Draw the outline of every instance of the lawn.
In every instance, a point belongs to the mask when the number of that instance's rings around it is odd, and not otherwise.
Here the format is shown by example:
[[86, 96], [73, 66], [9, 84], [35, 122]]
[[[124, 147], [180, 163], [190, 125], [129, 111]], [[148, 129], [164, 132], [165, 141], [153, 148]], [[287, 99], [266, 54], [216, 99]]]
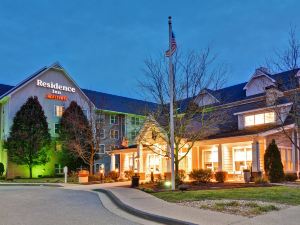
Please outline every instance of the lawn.
[[[60, 177], [56, 178], [31, 178], [33, 179], [25, 178], [15, 179], [8, 181], [4, 180], [0, 180], [0, 184], [1, 182], [12, 183], [64, 183], [64, 179], [63, 177]], [[70, 179], [68, 179], [69, 184], [70, 183], [73, 183], [74, 181]]]
[[275, 186], [271, 187], [266, 187], [244, 188], [229, 189], [215, 190], [207, 190], [189, 191], [181, 192], [177, 191], [175, 192], [167, 191], [169, 192], [164, 192], [150, 193], [157, 197], [170, 202], [190, 201], [209, 200], [225, 199], [242, 200], [256, 200], [268, 202], [275, 202], [283, 204], [296, 205], [300, 205], [300, 188], [287, 187], [283, 186]]

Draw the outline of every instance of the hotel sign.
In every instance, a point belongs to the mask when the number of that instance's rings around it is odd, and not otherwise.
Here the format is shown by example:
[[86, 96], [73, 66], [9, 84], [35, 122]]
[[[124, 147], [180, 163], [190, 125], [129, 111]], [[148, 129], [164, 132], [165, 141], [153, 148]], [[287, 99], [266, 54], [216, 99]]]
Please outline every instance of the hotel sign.
[[64, 85], [60, 85], [59, 83], [49, 82], [45, 82], [41, 80], [38, 79], [36, 82], [36, 84], [37, 86], [47, 88], [52, 89], [52, 93], [50, 93], [46, 94], [45, 98], [48, 99], [62, 101], [67, 101], [68, 97], [69, 96], [61, 95], [63, 91], [69, 92], [71, 93], [75, 93], [76, 91], [77, 90], [73, 87], [68, 86]]
[[59, 91], [64, 91], [74, 93], [76, 92], [76, 89], [73, 87], [62, 85], [61, 85], [57, 83], [49, 82], [45, 82], [41, 80], [37, 80], [37, 81], [36, 85], [41, 87], [50, 88], [48, 89], [53, 89], [53, 91], [57, 90], [57, 91], [61, 93], [53, 92], [53, 93], [60, 94], [62, 93]]

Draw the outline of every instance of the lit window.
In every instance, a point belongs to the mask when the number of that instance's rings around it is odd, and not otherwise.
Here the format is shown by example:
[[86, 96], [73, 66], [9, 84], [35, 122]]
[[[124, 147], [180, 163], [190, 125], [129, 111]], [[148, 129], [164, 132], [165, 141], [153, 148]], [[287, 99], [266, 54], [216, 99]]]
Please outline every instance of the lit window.
[[110, 130], [110, 137], [113, 139], [119, 139], [119, 131], [117, 130]]
[[273, 123], [275, 122], [275, 113], [273, 112], [268, 112], [266, 113], [262, 113], [253, 115], [249, 115], [244, 117], [245, 123], [246, 128], [247, 126], [260, 125], [264, 124]]
[[207, 169], [211, 169], [213, 171], [217, 169], [218, 167], [218, 149], [215, 147], [214, 147], [210, 150], [205, 150], [203, 151], [204, 157], [203, 155], [204, 161], [203, 161], [204, 163], [204, 168]]
[[243, 171], [243, 169], [250, 169], [252, 162], [252, 148], [249, 146], [245, 146], [247, 147], [234, 147], [233, 150], [233, 159], [234, 171]]
[[110, 115], [110, 124], [118, 124], [118, 120], [117, 115]]
[[160, 163], [161, 157], [159, 155], [155, 154], [148, 154], [148, 168], [149, 168], [151, 172], [158, 173], [160, 173]]
[[264, 123], [264, 114], [256, 114], [255, 117], [255, 125], [265, 124]]
[[98, 154], [104, 154], [105, 152], [105, 145], [104, 144], [100, 144], [99, 147]]
[[251, 116], [245, 116], [245, 126], [250, 126], [254, 125], [254, 115], [249, 115]]
[[57, 106], [56, 104], [55, 109], [55, 116], [60, 117], [63, 115], [64, 110], [64, 106]]
[[269, 113], [265, 113], [265, 123], [271, 123], [275, 122], [275, 113], [273, 112], [267, 112]]

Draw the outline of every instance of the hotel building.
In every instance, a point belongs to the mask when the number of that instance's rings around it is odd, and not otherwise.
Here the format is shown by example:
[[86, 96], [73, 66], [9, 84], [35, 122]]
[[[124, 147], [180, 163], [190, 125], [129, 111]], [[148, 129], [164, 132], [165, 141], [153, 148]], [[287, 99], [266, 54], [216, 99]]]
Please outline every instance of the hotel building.
[[[295, 111], [299, 110], [299, 106], [295, 106], [295, 101], [291, 101], [293, 96], [298, 96], [300, 84], [299, 80], [300, 74], [300, 70], [294, 70], [276, 74], [270, 74], [266, 68], [258, 68], [247, 82], [227, 87], [217, 90], [213, 90], [207, 89], [203, 91], [193, 100], [199, 107], [205, 106], [223, 110], [225, 121], [217, 127], [216, 131], [202, 140], [196, 141], [191, 150], [187, 152], [187, 148], [181, 148], [179, 155], [188, 154], [179, 164], [179, 169], [185, 170], [187, 176], [192, 169], [210, 169], [213, 171], [227, 171], [229, 179], [242, 179], [244, 169], [250, 169], [254, 176], [264, 172], [264, 154], [267, 147], [274, 138], [281, 152], [281, 158], [285, 172], [290, 172], [299, 174], [299, 147], [299, 136], [297, 126], [295, 123]], [[157, 133], [157, 130], [163, 130], [158, 121], [152, 121], [150, 120], [145, 123], [136, 139], [136, 146], [115, 150], [112, 152], [120, 155], [120, 169], [121, 175], [128, 170], [133, 170], [138, 173], [142, 179], [149, 180], [152, 172], [154, 176], [169, 177], [171, 168], [170, 163], [171, 160], [164, 156], [163, 149], [167, 149], [167, 143], [161, 138], [157, 138], [157, 135], [153, 135], [153, 131]], [[195, 126], [200, 123], [191, 123]], [[197, 127], [189, 127], [192, 129]]]
[[59, 121], [65, 108], [68, 107], [71, 101], [76, 101], [82, 108], [88, 119], [92, 114], [96, 120], [96, 124], [94, 129], [99, 129], [99, 151], [96, 155], [94, 169], [98, 171], [101, 166], [106, 172], [111, 170], [111, 164], [115, 164], [112, 166], [113, 170], [119, 167], [119, 159], [117, 155], [111, 163], [110, 153], [112, 149], [119, 148], [123, 141], [131, 145], [144, 121], [146, 112], [156, 104], [139, 100], [99, 92], [80, 88], [63, 67], [58, 62], [48, 67], [45, 67], [36, 72], [15, 86], [0, 84], [0, 162], [4, 163], [6, 172], [8, 177], [28, 177], [28, 169], [24, 166], [18, 166], [9, 161], [6, 150], [3, 145], [4, 141], [8, 137], [13, 120], [16, 113], [29, 97], [33, 96], [37, 96], [43, 108], [46, 115], [50, 132], [54, 142], [53, 149], [49, 152], [51, 160], [45, 165], [33, 167], [33, 176], [55, 175], [63, 173], [63, 165], [60, 164], [57, 155], [57, 151], [59, 151], [61, 146], [55, 140], [58, 135], [58, 131]]

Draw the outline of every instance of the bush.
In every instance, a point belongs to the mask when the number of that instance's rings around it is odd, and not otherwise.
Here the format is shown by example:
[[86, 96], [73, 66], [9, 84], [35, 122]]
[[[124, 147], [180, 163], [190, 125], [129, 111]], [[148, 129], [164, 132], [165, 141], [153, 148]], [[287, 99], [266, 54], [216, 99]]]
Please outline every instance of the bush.
[[125, 178], [128, 178], [126, 179], [131, 180], [132, 176], [134, 175], [134, 171], [132, 170], [126, 170], [128, 171], [124, 171]]
[[113, 181], [117, 181], [119, 177], [119, 173], [115, 171], [111, 171], [109, 172], [107, 177], [111, 178]]
[[176, 186], [182, 184], [186, 176], [185, 170], [178, 170], [178, 174], [177, 172], [175, 179]]
[[228, 176], [228, 173], [225, 171], [217, 171], [215, 174], [215, 178], [218, 183], [223, 183], [227, 180]]
[[0, 163], [0, 176], [2, 176], [5, 171], [4, 165], [1, 161]]
[[274, 138], [268, 147], [264, 155], [264, 169], [268, 177], [271, 182], [280, 182], [284, 180], [284, 176], [283, 165], [282, 165], [280, 152], [276, 144]]
[[211, 170], [209, 169], [196, 169], [192, 170], [189, 176], [191, 177], [189, 178], [191, 178], [199, 183], [207, 183], [211, 181], [212, 177], [212, 175], [213, 175]]
[[88, 178], [88, 182], [100, 181], [100, 177], [96, 175], [89, 175]]
[[254, 179], [254, 183], [257, 184], [267, 184], [268, 182], [268, 180], [262, 177], [257, 177]]
[[286, 173], [285, 176], [285, 180], [287, 181], [291, 181], [292, 182], [296, 181], [298, 177], [297, 178], [297, 173]]

